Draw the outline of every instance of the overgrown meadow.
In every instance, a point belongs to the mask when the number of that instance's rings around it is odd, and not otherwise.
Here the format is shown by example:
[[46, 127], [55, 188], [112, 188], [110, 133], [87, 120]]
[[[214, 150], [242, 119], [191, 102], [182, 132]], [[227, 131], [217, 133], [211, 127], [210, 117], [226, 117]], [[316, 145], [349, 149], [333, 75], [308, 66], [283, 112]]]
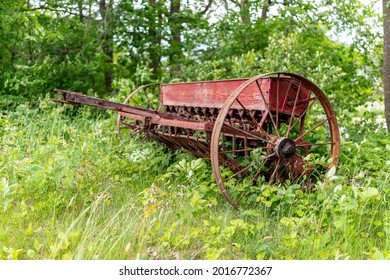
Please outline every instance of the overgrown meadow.
[[[390, 259], [390, 138], [384, 127], [382, 73], [383, 51], [382, 16], [375, 9], [376, 0], [364, 5], [360, 0], [340, 1], [333, 0], [235, 1], [153, 1], [139, 0], [115, 1], [79, 0], [65, 1], [33, 0], [2, 0], [0, 4], [0, 211], [0, 259], [297, 259]], [[315, 186], [315, 192], [303, 193], [298, 185], [260, 185], [254, 197], [242, 199], [239, 210], [235, 210], [223, 198], [214, 180], [209, 160], [196, 158], [185, 151], [171, 151], [140, 135], [124, 136], [118, 141], [115, 131], [116, 113], [85, 107], [73, 107], [52, 102], [53, 88], [61, 88], [121, 102], [139, 85], [249, 77], [276, 71], [294, 72], [310, 79], [325, 92], [336, 112], [342, 138], [339, 169], [331, 169]], [[159, 96], [137, 94], [137, 105], [156, 108]]]
[[48, 98], [27, 102], [11, 102], [9, 98], [1, 97], [0, 130], [0, 259], [390, 259], [390, 139], [382, 125], [376, 122], [383, 114], [377, 102], [366, 103], [353, 111], [339, 110], [338, 116], [342, 134], [342, 149], [338, 171], [332, 169], [321, 182], [317, 182], [315, 193], [302, 193], [299, 185], [281, 186], [262, 185], [255, 203], [243, 200], [239, 210], [235, 210], [223, 199], [213, 178], [209, 160], [196, 158], [184, 151], [173, 152], [139, 135], [117, 139], [115, 132], [116, 114], [85, 107], [72, 107], [55, 104]]

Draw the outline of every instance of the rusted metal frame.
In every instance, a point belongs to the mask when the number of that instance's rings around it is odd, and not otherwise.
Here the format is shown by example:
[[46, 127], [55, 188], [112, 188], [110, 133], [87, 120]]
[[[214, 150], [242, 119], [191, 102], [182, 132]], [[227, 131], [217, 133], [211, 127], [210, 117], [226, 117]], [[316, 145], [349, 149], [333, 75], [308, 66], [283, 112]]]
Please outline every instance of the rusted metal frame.
[[[238, 172], [245, 176], [249, 176], [247, 170], [233, 159], [226, 156], [225, 153], [234, 153], [241, 152], [239, 147], [230, 151], [225, 151], [225, 135], [232, 137], [233, 145], [237, 146], [236, 140], [243, 141], [245, 156], [248, 156], [248, 141], [257, 141], [254, 145], [268, 143], [267, 148], [271, 149], [274, 144], [261, 137], [266, 137], [266, 133], [262, 133], [257, 130], [254, 134], [251, 127], [245, 125], [244, 115], [245, 107], [240, 104], [244, 111], [236, 109], [239, 114], [234, 116], [236, 127], [223, 124], [227, 114], [227, 109], [221, 108], [223, 112], [223, 118], [218, 116], [215, 121], [215, 112], [208, 108], [204, 108], [204, 115], [203, 122], [193, 120], [196, 113], [194, 108], [186, 105], [185, 110], [189, 115], [182, 117], [172, 114], [164, 113], [93, 98], [95, 102], [87, 103], [76, 103], [76, 99], [80, 100], [83, 96], [79, 93], [73, 93], [74, 100], [67, 99], [69, 91], [58, 91], [64, 93], [64, 99], [56, 101], [72, 104], [83, 104], [117, 111], [126, 118], [134, 119], [139, 128], [144, 129], [146, 135], [175, 148], [184, 148], [199, 157], [209, 156], [210, 148], [214, 148], [213, 157], [221, 161], [212, 160], [213, 171], [220, 189], [227, 200], [236, 208], [244, 195], [245, 191], [240, 195], [239, 199], [235, 204], [231, 199], [226, 188], [220, 184], [222, 180], [219, 168], [222, 164], [231, 169], [234, 173]], [[339, 137], [335, 115], [326, 98], [321, 91], [309, 81], [296, 75], [285, 73], [281, 75], [289, 75], [300, 82], [298, 91], [294, 102], [293, 115], [298, 104], [305, 103], [309, 105], [301, 115], [297, 114], [298, 120], [293, 124], [293, 116], [288, 121], [288, 134], [300, 120], [301, 124], [299, 136], [295, 141], [297, 147], [306, 147], [314, 145], [331, 145], [331, 155], [337, 159], [332, 161], [336, 166], [339, 149]], [[264, 75], [249, 79], [251, 83], [256, 82], [263, 99], [265, 108], [260, 123], [261, 128], [267, 121], [268, 113], [278, 135], [279, 122], [283, 117], [280, 113], [286, 104], [288, 96], [292, 83], [290, 79], [285, 100], [279, 100], [281, 86], [280, 73], [277, 73], [276, 123], [275, 125], [273, 112], [270, 111], [271, 107], [269, 96], [264, 96], [258, 80], [263, 79]], [[287, 162], [280, 160], [273, 162], [275, 169], [266, 176], [271, 182], [276, 183], [286, 178], [285, 170], [290, 170], [290, 177], [294, 177], [296, 172], [292, 170], [296, 164], [302, 168], [303, 162], [302, 157], [297, 156]], [[325, 111], [327, 118], [306, 132], [303, 131], [307, 110], [313, 105], [318, 98]], [[325, 122], [329, 122], [331, 136], [330, 142], [326, 142], [313, 144], [302, 140], [303, 137]], [[213, 139], [213, 145], [207, 146], [208, 141], [200, 143], [200, 138], [192, 136], [192, 130], [202, 130], [208, 137], [215, 127], [217, 132], [212, 134], [222, 135], [222, 153], [219, 146], [218, 139]], [[317, 97], [309, 98], [311, 93], [304, 99], [298, 100], [302, 81]], [[236, 98], [247, 88], [249, 83], [245, 83], [233, 93], [238, 103], [242, 103]], [[257, 169], [249, 185], [258, 177], [261, 169]], [[229, 98], [226, 108], [232, 107], [234, 100]], [[267, 159], [255, 160], [255, 162], [263, 161], [266, 165]], [[110, 108], [111, 105], [120, 105], [118, 108]], [[267, 124], [272, 134], [272, 126]], [[256, 116], [249, 113], [248, 115], [253, 118]], [[169, 127], [167, 136], [165, 127]], [[171, 133], [172, 127], [176, 133]], [[219, 171], [217, 176], [215, 170]], [[265, 102], [266, 97], [269, 103]], [[278, 106], [283, 102], [282, 107]], [[291, 176], [291, 171], [295, 174]]]
[[212, 131], [213, 125], [212, 123], [204, 123], [186, 119], [187, 120], [171, 119], [166, 119], [165, 116], [161, 117], [160, 116], [156, 116], [151, 118], [151, 123], [156, 124], [167, 126], [171, 126], [181, 128], [187, 129], [191, 129], [205, 131]]
[[[237, 161], [226, 156], [225, 154], [219, 153], [218, 156], [218, 158], [222, 166], [229, 168], [230, 170], [234, 172], [238, 172], [242, 170], [244, 167], [241, 165], [237, 163]], [[246, 173], [244, 170], [244, 177]]]
[[189, 140], [181, 138], [177, 138], [176, 140], [182, 147], [196, 156], [196, 157], [201, 158], [203, 157], [203, 154], [196, 149], [192, 146], [191, 145], [191, 144], [187, 142]]
[[[236, 150], [237, 147], [236, 136], [234, 133], [232, 136], [232, 146], [233, 150]], [[236, 153], [234, 151], [233, 153], [233, 157], [236, 157]]]
[[156, 137], [158, 137], [165, 140], [163, 141], [166, 142], [168, 146], [173, 144], [177, 146], [177, 148], [183, 148], [187, 150], [196, 156], [199, 157], [200, 154], [195, 150], [192, 149], [191, 146], [188, 146], [184, 139], [177, 137], [172, 137], [167, 135], [161, 134], [157, 131], [153, 131], [153, 135], [154, 133]]
[[[123, 104], [127, 104], [130, 100], [133, 100], [135, 104], [135, 105], [139, 106], [141, 105], [137, 103], [135, 99], [133, 99], [133, 96], [142, 90], [154, 84], [146, 84], [148, 85], [143, 85], [139, 87], [130, 93], [126, 98], [123, 103]], [[120, 138], [120, 133], [121, 125], [120, 127], [121, 121], [121, 119], [124, 113], [119, 111], [118, 114], [116, 124], [116, 129], [117, 137]], [[160, 108], [157, 110], [160, 111]], [[138, 120], [137, 123], [139, 122]], [[139, 125], [138, 123], [137, 125]]]
[[177, 141], [179, 139], [175, 138], [174, 138], [160, 134], [157, 133], [157, 130], [153, 130], [149, 132], [150, 135], [154, 135], [152, 136], [157, 139], [161, 139], [160, 143], [161, 142], [165, 143], [168, 147], [171, 146], [175, 146], [175, 149], [178, 149], [183, 148], [181, 144]]
[[[236, 152], [236, 153], [241, 152], [246, 152], [256, 150], [253, 148], [246, 148], [246, 149], [230, 150], [226, 151], [225, 149], [225, 151], [221, 151], [221, 153], [226, 154]], [[261, 148], [263, 148], [262, 146]]]
[[207, 140], [203, 138], [193, 136], [189, 135], [181, 134], [176, 134], [164, 132], [157, 130], [154, 132], [157, 133], [161, 135], [170, 137], [175, 138], [181, 138], [190, 139], [199, 142], [207, 143]]
[[[78, 92], [73, 92], [65, 90], [55, 89], [55, 91], [63, 94], [63, 100], [54, 99], [54, 101], [72, 104], [87, 105], [100, 108], [109, 110], [118, 111], [122, 113], [127, 113], [157, 119], [163, 118], [167, 120], [171, 120], [184, 121], [191, 123], [193, 123], [196, 128], [196, 124], [204, 124], [196, 121], [188, 121], [187, 118], [162, 112], [159, 112], [155, 110], [140, 108], [125, 104], [109, 101], [103, 99], [87, 96], [82, 94]], [[183, 127], [186, 128], [192, 128], [190, 127]]]
[[142, 127], [136, 124], [134, 124], [126, 122], [122, 122], [122, 124], [126, 127], [124, 128], [129, 128], [133, 130], [138, 129], [142, 129]]
[[[224, 102], [233, 91], [248, 79], [243, 79], [226, 80], [216, 81], [210, 81], [190, 82], [170, 84], [162, 84], [160, 88], [160, 94], [161, 98], [160, 100], [163, 104], [163, 106], [186, 106], [207, 108], [209, 112], [211, 108], [221, 108]], [[213, 114], [211, 109], [211, 114]]]
[[[260, 121], [259, 126], [262, 127], [269, 113], [270, 112], [266, 111], [263, 113], [263, 115]], [[264, 129], [261, 130], [265, 131]]]
[[199, 148], [199, 149], [203, 151], [204, 155], [204, 158], [208, 158], [209, 160], [210, 156], [210, 150], [208, 145], [209, 144], [205, 145], [205, 142], [202, 142], [193, 140], [192, 143], [193, 144]]
[[122, 112], [120, 112], [121, 115], [127, 118], [130, 118], [135, 119], [139, 121], [145, 121], [145, 117], [140, 115], [128, 113]]
[[56, 89], [57, 92], [63, 93], [63, 100], [56, 100], [56, 101], [74, 104], [87, 105], [109, 110], [119, 111], [125, 116], [139, 120], [144, 121], [148, 116], [150, 119], [150, 123], [189, 129], [208, 131], [212, 131], [213, 127], [213, 123], [204, 123], [192, 120], [189, 120], [186, 118], [160, 112], [153, 110], [140, 108], [115, 102], [105, 100], [93, 97], [86, 96], [79, 93], [60, 90]]
[[154, 117], [159, 115], [157, 111], [153, 110], [145, 109], [128, 105], [115, 102], [109, 101], [102, 99], [88, 96], [80, 94], [80, 93], [63, 90], [55, 89], [56, 92], [62, 93], [63, 100], [56, 100], [54, 101], [66, 102], [72, 104], [87, 105], [104, 109], [134, 114], [140, 115], [146, 117]]
[[190, 152], [199, 158], [207, 158], [207, 154], [203, 151], [196, 148], [194, 144], [193, 146], [194, 141], [191, 140], [186, 138], [175, 138], [176, 142], [178, 142], [182, 147]]
[[161, 135], [159, 135], [154, 132], [150, 131], [151, 132], [147, 133], [150, 138], [165, 145], [169, 148], [173, 150], [177, 150], [181, 148], [183, 147], [177, 143], [175, 142], [177, 141], [171, 141], [175, 139], [170, 139], [165, 137]]

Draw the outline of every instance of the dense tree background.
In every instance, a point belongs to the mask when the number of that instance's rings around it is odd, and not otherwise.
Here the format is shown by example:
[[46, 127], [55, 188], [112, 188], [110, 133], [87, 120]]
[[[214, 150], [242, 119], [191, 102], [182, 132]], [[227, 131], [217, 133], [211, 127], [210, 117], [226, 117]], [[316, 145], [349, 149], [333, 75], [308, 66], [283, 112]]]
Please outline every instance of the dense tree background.
[[182, 0], [68, 0], [55, 1], [24, 0], [2, 0], [0, 6], [1, 29], [0, 70], [1, 93], [10, 95], [9, 100], [16, 100], [21, 97], [36, 98], [51, 93], [54, 87], [93, 93], [102, 97], [127, 93], [136, 86], [147, 83], [229, 78], [249, 76], [264, 72], [285, 70], [302, 74], [314, 80], [329, 94], [337, 107], [349, 109], [362, 104], [373, 96], [382, 94], [382, 84], [383, 38], [380, 15], [373, 10], [373, 5], [364, 5], [358, 0], [347, 1], [267, 0], [212, 0], [204, 1]]

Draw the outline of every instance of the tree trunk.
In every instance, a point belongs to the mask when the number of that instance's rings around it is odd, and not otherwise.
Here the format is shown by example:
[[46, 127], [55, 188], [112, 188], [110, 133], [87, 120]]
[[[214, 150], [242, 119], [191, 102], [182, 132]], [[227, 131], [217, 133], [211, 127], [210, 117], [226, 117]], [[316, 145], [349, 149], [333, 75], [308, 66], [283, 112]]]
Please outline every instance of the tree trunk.
[[77, 5], [78, 4], [79, 19], [81, 23], [82, 22], [84, 21], [83, 8], [83, 1], [78, 1]]
[[169, 21], [171, 35], [170, 38], [170, 52], [169, 59], [172, 66], [171, 71], [171, 76], [176, 73], [180, 73], [182, 69], [180, 65], [183, 55], [182, 45], [181, 38], [181, 24], [179, 19], [179, 15], [181, 4], [181, 0], [171, 0], [170, 12]]
[[244, 25], [249, 25], [250, 23], [250, 16], [249, 5], [249, 1], [247, 0], [243, 0], [239, 3], [241, 18], [241, 20]]
[[[28, 40], [28, 45], [29, 59], [31, 63], [34, 63], [34, 57], [32, 49], [32, 45], [30, 40]], [[29, 29], [28, 33], [29, 33], [30, 38], [34, 37], [33, 36], [32, 31], [32, 29]], [[26, 5], [27, 9], [30, 9], [30, 0], [28, 0]]]
[[161, 43], [161, 35], [158, 33], [157, 28], [161, 23], [162, 19], [162, 14], [160, 10], [161, 6], [160, 2], [155, 0], [149, 0], [149, 4], [154, 9], [154, 14], [158, 13], [156, 17], [153, 16], [148, 26], [148, 34], [149, 38], [152, 38], [152, 45], [148, 51], [150, 58], [150, 65], [153, 74], [153, 78], [158, 78], [160, 73], [161, 51], [160, 47]]
[[104, 31], [103, 38], [102, 49], [104, 54], [106, 55], [104, 75], [105, 77], [105, 87], [108, 94], [112, 93], [113, 71], [112, 67], [113, 67], [113, 46], [112, 23], [112, 18], [113, 0], [109, 0], [108, 6], [105, 0], [100, 0], [99, 5], [100, 10], [100, 14], [102, 18], [103, 28], [103, 33]]
[[272, 2], [270, 1], [272, 0], [265, 0], [262, 8], [261, 19], [262, 21], [266, 21], [268, 17], [269, 8], [270, 8]]
[[385, 114], [388, 131], [390, 135], [390, 9], [386, 5], [389, 0], [382, 0], [383, 4], [384, 22], [384, 55], [383, 78], [384, 90], [385, 106]]
[[[240, 13], [241, 21], [244, 25], [249, 25], [250, 23], [249, 4], [249, 0], [230, 0], [232, 3], [236, 5], [240, 9]], [[226, 8], [228, 8], [228, 5], [226, 1], [225, 2]]]

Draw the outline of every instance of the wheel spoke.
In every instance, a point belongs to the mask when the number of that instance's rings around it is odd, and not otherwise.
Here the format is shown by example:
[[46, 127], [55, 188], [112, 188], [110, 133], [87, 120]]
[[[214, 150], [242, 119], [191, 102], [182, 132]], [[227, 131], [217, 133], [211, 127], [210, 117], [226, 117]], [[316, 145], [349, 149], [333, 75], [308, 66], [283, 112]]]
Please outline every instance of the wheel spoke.
[[328, 117], [330, 118], [327, 118], [322, 121], [313, 127], [309, 130], [305, 132], [305, 133], [301, 135], [296, 139], [294, 141], [300, 140], [301, 139], [309, 133], [311, 132], [318, 127], [327, 121], [328, 121], [333, 117]]
[[271, 157], [275, 155], [275, 153], [273, 153], [259, 160], [256, 160], [255, 163], [252, 164], [244, 168], [227, 178], [222, 181], [225, 182], [233, 178], [247, 170], [264, 160]]
[[295, 182], [297, 182], [298, 179], [305, 175], [305, 170], [307, 166], [303, 160], [302, 156], [300, 156], [296, 154], [291, 158], [288, 161], [288, 165], [291, 167], [290, 172], [291, 172], [290, 177], [291, 175], [290, 179]]
[[262, 91], [261, 86], [258, 81], [257, 79], [256, 82], [256, 83], [259, 90], [261, 94], [261, 96], [265, 106], [266, 106], [266, 109], [269, 113], [270, 118], [273, 125], [275, 129], [275, 131], [278, 137], [280, 137], [279, 132], [272, 115], [272, 112], [271, 112], [269, 107], [265, 99], [264, 95]]
[[273, 181], [276, 173], [279, 167], [280, 163], [280, 158], [278, 158], [276, 165], [275, 163], [275, 168], [270, 178], [269, 183], [270, 184], [272, 184]]
[[288, 138], [289, 133], [291, 129], [290, 127], [291, 127], [292, 122], [294, 115], [296, 107], [297, 102], [299, 95], [302, 83], [303, 82], [300, 82], [297, 92], [294, 103], [290, 119], [289, 124], [287, 130], [286, 136], [284, 136]]
[[[244, 152], [256, 150], [253, 148], [247, 148], [245, 149], [229, 150], [223, 150], [219, 153], [226, 154], [231, 153]], [[258, 147], [261, 148], [265, 149], [267, 147]]]
[[[236, 137], [234, 134], [232, 137], [232, 146], [233, 150], [236, 150]], [[237, 156], [236, 155], [235, 151], [234, 153], [233, 151], [233, 157]]]
[[288, 95], [291, 87], [292, 82], [290, 79], [289, 85], [287, 89], [286, 93], [282, 106], [282, 108], [284, 108], [286, 104]]
[[302, 135], [304, 133], [305, 123], [306, 118], [307, 114], [305, 112], [305, 114], [301, 116], [300, 126], [299, 131], [299, 135]]
[[[299, 183], [298, 182], [304, 175], [305, 177], [305, 171], [304, 173], [306, 167], [302, 167], [304, 166], [297, 167], [296, 165], [290, 162], [288, 162], [289, 169], [290, 173], [290, 180], [295, 183]], [[298, 172], [293, 172], [298, 168], [302, 171]]]
[[257, 121], [249, 112], [239, 100], [238, 97], [236, 100], [243, 109], [244, 109], [245, 113], [251, 117], [252, 121], [254, 121], [258, 128], [260, 128], [261, 131], [269, 138], [270, 138], [270, 136], [260, 125]]
[[296, 147], [314, 146], [325, 145], [331, 145], [335, 144], [334, 142], [330, 142], [316, 143], [312, 143], [304, 141], [306, 142], [302, 144], [296, 144]]
[[259, 136], [251, 133], [245, 130], [239, 129], [241, 128], [234, 127], [225, 123], [222, 128], [223, 130], [225, 127], [225, 130], [234, 130], [239, 132], [247, 136], [252, 137], [259, 140], [263, 141], [270, 144], [275, 145], [275, 144], [271, 142], [266, 139], [262, 138]]
[[[269, 111], [265, 111], [262, 116], [259, 126], [262, 127], [269, 113], [267, 112]], [[266, 131], [267, 135], [270, 135], [267, 133]]]
[[293, 166], [290, 161], [288, 161], [287, 166], [287, 168], [289, 172], [289, 178], [292, 179], [294, 174], [293, 172], [294, 170]]
[[239, 203], [240, 203], [246, 192], [244, 191], [243, 191], [236, 203], [237, 206]]
[[248, 141], [246, 136], [244, 139], [244, 146], [245, 152], [244, 150], [245, 156], [245, 158], [248, 158], [248, 149], [247, 151]]
[[[260, 174], [261, 169], [258, 169], [257, 171], [247, 186], [248, 187], [250, 187], [255, 180], [257, 179]], [[238, 205], [240, 203], [246, 192], [247, 191], [243, 191], [236, 203]]]
[[128, 98], [134, 102], [136, 106], [141, 107], [142, 107], [134, 98], [133, 100], [133, 96], [130, 96], [130, 98]]
[[[292, 130], [299, 121], [305, 116], [307, 112], [311, 107], [318, 99], [316, 96], [312, 103], [310, 103], [303, 113], [301, 115], [294, 123], [287, 132], [285, 136], [286, 138], [288, 134], [291, 130]], [[292, 115], [291, 118], [293, 117]]]

